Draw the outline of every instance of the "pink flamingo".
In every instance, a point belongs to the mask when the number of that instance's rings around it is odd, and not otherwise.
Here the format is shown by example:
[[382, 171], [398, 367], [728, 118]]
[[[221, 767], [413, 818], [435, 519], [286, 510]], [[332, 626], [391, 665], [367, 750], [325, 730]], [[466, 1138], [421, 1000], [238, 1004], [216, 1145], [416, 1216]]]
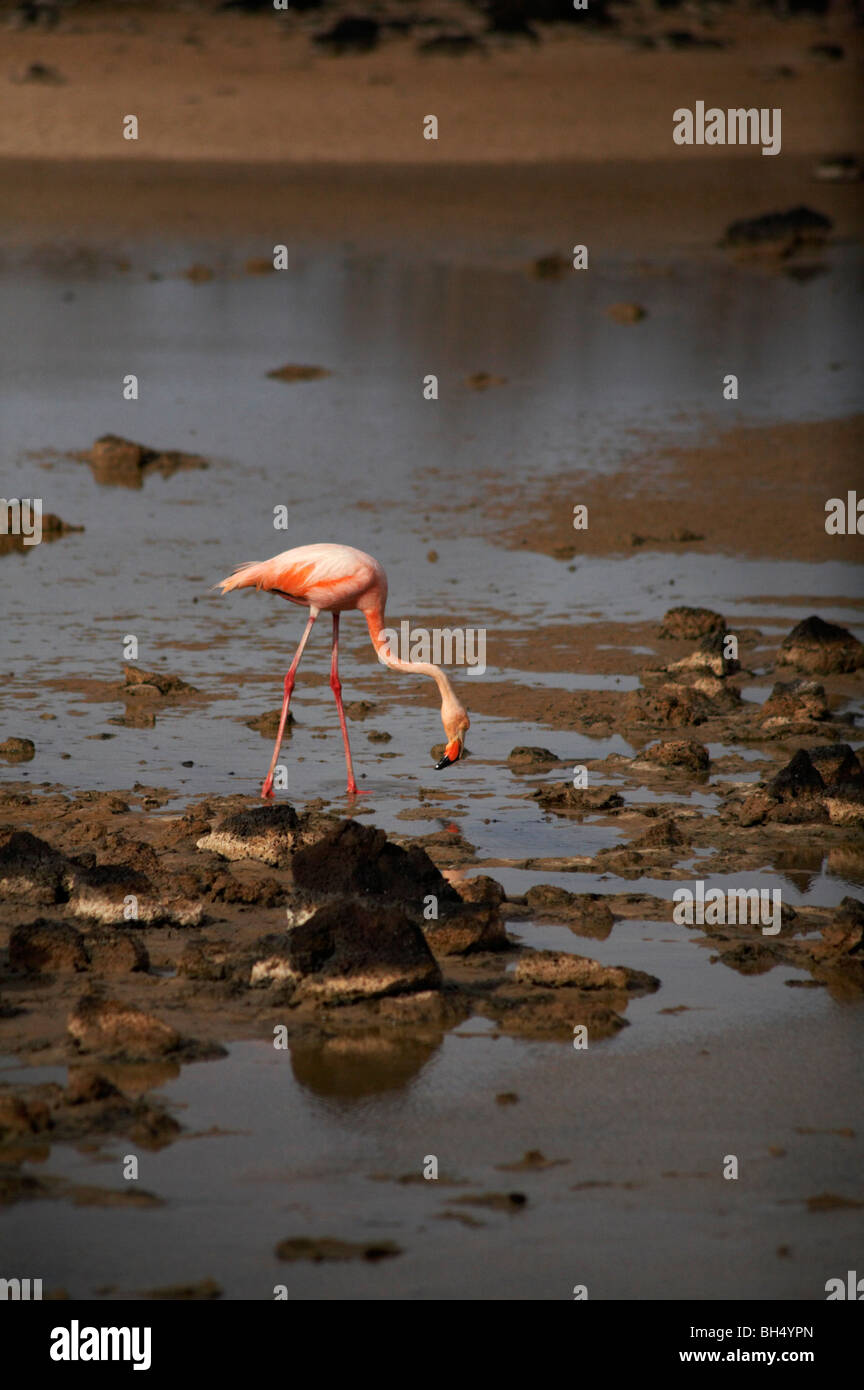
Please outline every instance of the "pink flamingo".
[[444, 672], [432, 663], [404, 661], [392, 655], [382, 633], [388, 588], [385, 570], [375, 558], [353, 547], [336, 544], [314, 544], [290, 549], [263, 562], [246, 562], [216, 586], [223, 593], [242, 587], [270, 590], [291, 602], [309, 608], [309, 618], [284, 681], [283, 703], [274, 751], [261, 793], [262, 798], [273, 797], [273, 776], [282, 742], [296, 672], [312, 627], [321, 610], [333, 613], [333, 628], [330, 685], [335, 697], [344, 744], [348, 779], [347, 793], [357, 794], [338, 672], [338, 640], [340, 612], [359, 608], [366, 620], [372, 642], [381, 661], [392, 669], [429, 675], [436, 681], [441, 695], [441, 717], [448, 743], [436, 770], [456, 762], [464, 753], [464, 736], [470, 721]]

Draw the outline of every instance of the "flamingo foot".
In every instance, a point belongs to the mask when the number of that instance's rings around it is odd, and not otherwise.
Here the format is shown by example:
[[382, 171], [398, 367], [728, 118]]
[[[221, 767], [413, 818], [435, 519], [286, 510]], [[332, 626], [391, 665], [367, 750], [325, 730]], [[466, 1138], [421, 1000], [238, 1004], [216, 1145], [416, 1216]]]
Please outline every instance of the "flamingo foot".
[[347, 787], [347, 795], [357, 795], [372, 794], [372, 789], [360, 789], [354, 784], [349, 783]]
[[266, 778], [260, 794], [262, 799], [274, 799], [273, 784], [272, 774]]

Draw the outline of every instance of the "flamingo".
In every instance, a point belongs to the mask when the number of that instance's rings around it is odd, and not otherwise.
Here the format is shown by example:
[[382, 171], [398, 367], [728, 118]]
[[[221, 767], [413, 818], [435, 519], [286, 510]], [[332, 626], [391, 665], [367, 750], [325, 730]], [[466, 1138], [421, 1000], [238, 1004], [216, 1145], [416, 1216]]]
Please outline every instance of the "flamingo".
[[391, 669], [428, 675], [436, 681], [441, 695], [441, 717], [447, 740], [444, 754], [436, 766], [437, 771], [459, 760], [464, 751], [464, 737], [470, 722], [445, 673], [432, 663], [402, 660], [392, 655], [383, 633], [388, 586], [384, 567], [372, 556], [350, 546], [325, 542], [295, 547], [262, 562], [246, 562], [215, 586], [223, 595], [232, 590], [247, 587], [272, 591], [290, 602], [309, 609], [309, 618], [284, 681], [281, 715], [271, 763], [260, 794], [263, 799], [273, 798], [273, 777], [282, 742], [295, 676], [312, 627], [321, 611], [330, 611], [333, 619], [330, 685], [335, 698], [344, 744], [349, 794], [359, 794], [355, 779], [338, 672], [338, 641], [340, 613], [354, 608], [363, 613], [379, 659]]

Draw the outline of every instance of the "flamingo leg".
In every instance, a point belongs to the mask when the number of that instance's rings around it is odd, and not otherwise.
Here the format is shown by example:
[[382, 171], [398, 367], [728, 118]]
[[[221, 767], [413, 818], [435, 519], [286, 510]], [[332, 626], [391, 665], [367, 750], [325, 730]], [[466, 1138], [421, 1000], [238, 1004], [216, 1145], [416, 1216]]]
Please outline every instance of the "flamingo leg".
[[318, 615], [317, 610], [310, 610], [310, 616], [297, 648], [289, 670], [284, 679], [284, 694], [279, 726], [273, 754], [267, 776], [262, 786], [261, 797], [266, 799], [273, 798], [273, 776], [281, 746], [297, 669], [313, 625]]
[[344, 744], [348, 779], [347, 790], [349, 794], [359, 794], [354, 775], [348, 734], [341, 693], [342, 688], [338, 673], [338, 646], [339, 616], [338, 612], [333, 612], [333, 621], [332, 654], [330, 683], [335, 699], [341, 727]]

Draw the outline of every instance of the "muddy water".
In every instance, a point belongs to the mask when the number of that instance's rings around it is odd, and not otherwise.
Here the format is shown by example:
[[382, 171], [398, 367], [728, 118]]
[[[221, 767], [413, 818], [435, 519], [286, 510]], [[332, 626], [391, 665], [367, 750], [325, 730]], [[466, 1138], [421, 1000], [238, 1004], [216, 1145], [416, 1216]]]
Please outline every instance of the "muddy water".
[[[813, 609], [862, 633], [851, 566], [648, 553], [562, 563], [497, 547], [482, 522], [486, 482], [540, 476], [575, 461], [611, 473], [647, 436], [686, 443], [721, 425], [843, 415], [855, 407], [851, 295], [858, 268], [843, 247], [833, 252], [831, 274], [804, 281], [750, 278], [725, 266], [670, 266], [650, 279], [652, 315], [633, 330], [595, 312], [608, 301], [644, 298], [647, 278], [622, 264], [558, 284], [535, 283], [522, 271], [295, 249], [287, 274], [243, 276], [241, 251], [179, 246], [157, 253], [131, 252], [132, 270], [24, 274], [0, 279], [4, 405], [0, 428], [4, 496], [32, 496], [85, 532], [3, 558], [2, 733], [34, 738], [37, 758], [1, 776], [74, 790], [154, 783], [176, 792], [163, 814], [201, 793], [256, 792], [271, 746], [244, 722], [279, 704], [282, 676], [301, 627], [299, 614], [261, 596], [214, 597], [210, 587], [236, 563], [315, 539], [338, 539], [377, 553], [389, 571], [392, 619], [486, 628], [488, 676], [455, 674], [470, 709], [472, 683], [490, 678], [563, 689], [631, 689], [632, 674], [523, 672], [496, 661], [495, 634], [544, 622], [657, 619], [673, 602], [705, 603], [777, 637]], [[573, 1283], [588, 1283], [591, 1297], [815, 1298], [860, 1248], [861, 1212], [807, 1213], [804, 1199], [823, 1190], [850, 1192], [860, 1180], [863, 1140], [828, 1133], [862, 1124], [856, 1093], [862, 1006], [787, 985], [798, 970], [745, 978], [711, 960], [683, 927], [629, 920], [589, 943], [558, 926], [511, 926], [529, 944], [579, 951], [659, 975], [661, 991], [629, 1005], [627, 1030], [585, 1052], [494, 1036], [482, 1019], [394, 1059], [278, 1053], [264, 1043], [235, 1043], [227, 1060], [188, 1067], [159, 1092], [185, 1126], [187, 1137], [143, 1161], [141, 1185], [167, 1199], [165, 1209], [132, 1213], [23, 1203], [3, 1215], [4, 1251], [48, 1284], [87, 1298], [213, 1276], [231, 1298], [269, 1298], [278, 1282], [294, 1297], [569, 1297]], [[633, 751], [624, 738], [556, 731], [500, 716], [474, 720], [469, 761], [435, 774], [428, 749], [442, 737], [434, 702], [409, 679], [381, 670], [356, 616], [343, 625], [344, 698], [373, 701], [373, 712], [351, 725], [357, 768], [371, 792], [361, 810], [386, 829], [421, 833], [455, 824], [483, 860], [591, 856], [621, 838], [607, 823], [556, 820], [520, 793], [543, 780], [519, 778], [504, 765], [514, 744], [539, 743], [573, 763]], [[291, 801], [343, 800], [344, 779], [323, 622], [302, 666], [286, 762]], [[206, 455], [209, 469], [147, 478], [139, 491], [97, 485], [86, 465], [64, 456], [108, 432]], [[109, 724], [125, 707], [86, 684], [120, 679], [126, 635], [138, 637], [140, 665], [178, 673], [211, 699], [157, 710], [152, 730]], [[278, 1265], [275, 1240], [304, 1235], [395, 1240], [406, 1253], [377, 1265]], [[800, 882], [774, 868], [735, 877], [736, 886], [783, 886], [788, 900], [830, 905], [857, 888], [817, 867]], [[107, 1142], [99, 1159], [59, 1145], [39, 1170], [118, 1188], [121, 1147]], [[613, 876], [492, 868], [512, 894], [543, 880], [585, 892], [621, 891]], [[454, 1195], [524, 1191], [528, 1206], [512, 1215], [453, 1203]], [[705, 405], [728, 370], [760, 385], [739, 404]], [[289, 386], [265, 376], [286, 361], [327, 367], [330, 377]], [[432, 1154], [457, 1186], [396, 1181]], [[499, 1169], [537, 1148], [562, 1165], [529, 1173]], [[192, 285], [175, 272], [201, 258], [217, 268], [213, 281]], [[424, 820], [405, 822], [426, 788], [447, 793]], [[480, 393], [463, 384], [477, 370], [508, 378]], [[723, 1155], [738, 1154], [744, 1180], [722, 1181]], [[673, 883], [647, 879], [626, 886], [669, 897]], [[139, 376], [139, 401], [122, 401], [125, 374]], [[426, 374], [439, 376], [439, 401], [422, 399]], [[717, 799], [709, 783], [689, 804], [709, 808]], [[288, 507], [288, 530], [272, 526], [278, 505]]]

